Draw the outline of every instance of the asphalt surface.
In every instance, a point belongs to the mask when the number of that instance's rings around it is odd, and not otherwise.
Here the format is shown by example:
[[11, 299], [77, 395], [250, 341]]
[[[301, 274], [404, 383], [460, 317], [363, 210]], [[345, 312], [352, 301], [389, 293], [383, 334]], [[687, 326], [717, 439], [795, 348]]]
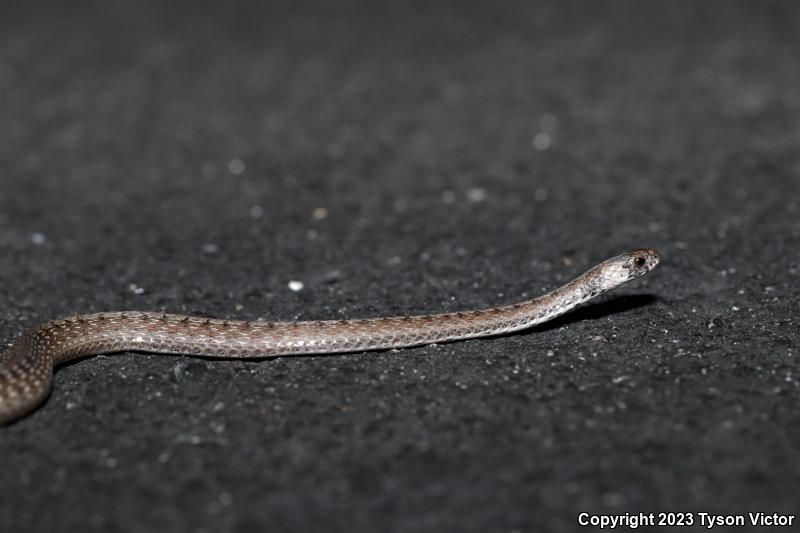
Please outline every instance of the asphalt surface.
[[541, 295], [610, 255], [648, 245], [666, 256], [659, 269], [578, 312], [525, 334], [379, 353], [239, 362], [127, 353], [84, 360], [58, 369], [50, 401], [32, 415], [0, 431], [0, 532], [137, 531], [559, 531], [579, 529], [578, 515], [675, 512], [696, 513], [800, 513], [796, 492], [800, 481], [800, 349], [798, 343], [800, 257], [800, 4], [793, 2], [339, 2], [191, 3], [120, 2], [2, 5], [0, 26], [0, 339], [8, 343], [23, 328], [60, 315], [133, 308], [251, 319], [324, 319], [469, 309]]

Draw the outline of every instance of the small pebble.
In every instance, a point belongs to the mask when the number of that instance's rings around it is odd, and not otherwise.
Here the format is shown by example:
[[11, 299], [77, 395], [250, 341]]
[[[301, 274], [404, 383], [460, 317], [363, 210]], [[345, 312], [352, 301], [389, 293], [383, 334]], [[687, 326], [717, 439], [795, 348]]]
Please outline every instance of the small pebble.
[[550, 148], [552, 144], [552, 138], [550, 134], [544, 133], [539, 133], [535, 135], [531, 142], [534, 148], [538, 151], [544, 151]]
[[246, 164], [241, 159], [235, 158], [228, 162], [227, 167], [230, 173], [235, 175], [239, 175], [243, 173], [246, 169]]
[[477, 203], [481, 202], [485, 200], [487, 196], [487, 194], [485, 190], [481, 188], [472, 188], [468, 190], [467, 195], [468, 200], [472, 202]]
[[145, 289], [141, 287], [140, 287], [134, 283], [129, 284], [129, 290], [135, 294], [140, 295], [144, 293]]

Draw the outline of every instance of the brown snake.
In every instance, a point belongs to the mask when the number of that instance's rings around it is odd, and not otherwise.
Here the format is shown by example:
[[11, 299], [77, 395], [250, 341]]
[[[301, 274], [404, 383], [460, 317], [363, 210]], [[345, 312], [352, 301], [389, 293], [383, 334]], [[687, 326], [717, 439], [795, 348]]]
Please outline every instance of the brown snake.
[[139, 311], [103, 313], [76, 316], [47, 322], [23, 331], [8, 349], [0, 366], [0, 424], [7, 424], [31, 412], [46, 399], [51, 389], [54, 367], [62, 363], [90, 355], [127, 351], [228, 358], [262, 358], [285, 355], [322, 354], [398, 348], [471, 338], [491, 336], [529, 328], [563, 314], [598, 295], [649, 272], [661, 261], [660, 255], [654, 249], [639, 249], [604, 261], [565, 285], [537, 298], [516, 304], [482, 310], [426, 315], [330, 321], [284, 322], [221, 320]]

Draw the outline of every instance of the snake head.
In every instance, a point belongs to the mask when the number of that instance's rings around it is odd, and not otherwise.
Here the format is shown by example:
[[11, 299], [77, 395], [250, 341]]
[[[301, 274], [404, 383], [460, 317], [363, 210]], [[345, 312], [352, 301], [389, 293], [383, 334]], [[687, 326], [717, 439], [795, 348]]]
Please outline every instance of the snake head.
[[627, 258], [623, 265], [628, 274], [628, 279], [633, 279], [643, 275], [655, 268], [661, 260], [661, 256], [656, 250], [649, 248], [645, 248], [626, 253]]
[[596, 287], [595, 294], [613, 289], [622, 284], [644, 275], [657, 266], [661, 260], [660, 254], [654, 249], [645, 248], [636, 250], [608, 259], [591, 270], [587, 274], [593, 279], [593, 283]]

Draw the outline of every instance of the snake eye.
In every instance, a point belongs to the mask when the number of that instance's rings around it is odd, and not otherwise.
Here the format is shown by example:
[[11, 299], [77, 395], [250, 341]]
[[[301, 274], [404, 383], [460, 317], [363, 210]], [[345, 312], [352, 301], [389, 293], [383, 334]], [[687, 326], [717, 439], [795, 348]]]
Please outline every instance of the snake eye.
[[645, 265], [646, 261], [644, 257], [639, 256], [634, 259], [634, 265], [638, 268], [643, 268]]

